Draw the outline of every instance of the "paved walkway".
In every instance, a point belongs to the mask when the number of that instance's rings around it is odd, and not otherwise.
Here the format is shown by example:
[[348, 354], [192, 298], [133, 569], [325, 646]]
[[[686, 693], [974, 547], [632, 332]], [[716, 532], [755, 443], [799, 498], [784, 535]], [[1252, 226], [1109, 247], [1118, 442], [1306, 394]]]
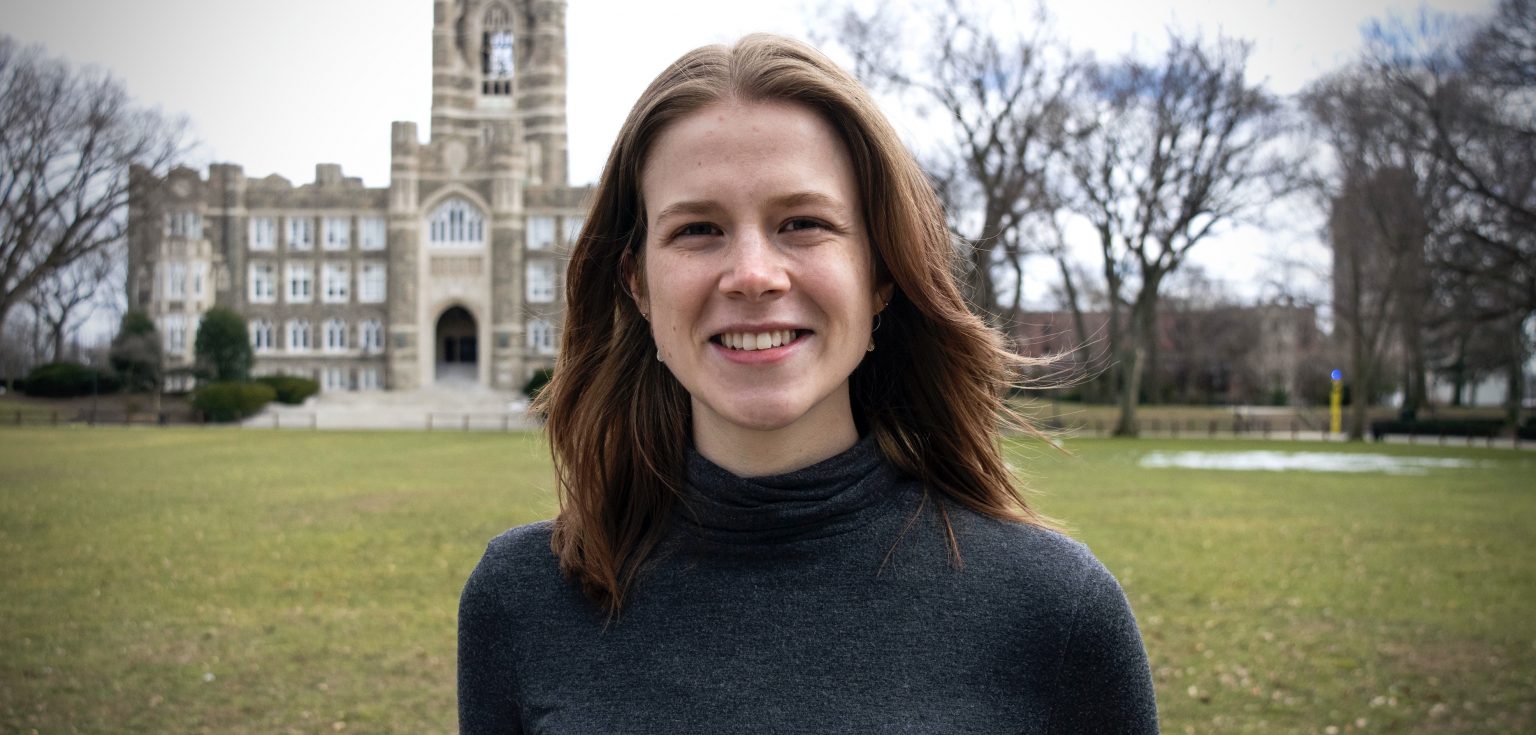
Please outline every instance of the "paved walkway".
[[410, 391], [359, 391], [323, 392], [298, 407], [272, 403], [262, 412], [243, 422], [243, 426], [251, 428], [325, 429], [495, 430], [500, 431], [536, 428], [538, 424], [526, 411], [526, 398], [519, 392], [494, 390], [473, 384], [442, 384], [429, 388]]

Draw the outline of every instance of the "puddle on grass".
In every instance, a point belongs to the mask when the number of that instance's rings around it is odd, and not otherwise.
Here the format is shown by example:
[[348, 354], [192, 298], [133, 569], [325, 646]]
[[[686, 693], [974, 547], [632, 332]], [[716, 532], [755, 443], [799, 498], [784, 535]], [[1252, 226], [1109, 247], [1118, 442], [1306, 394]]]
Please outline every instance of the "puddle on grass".
[[1390, 456], [1392, 455], [1313, 452], [1253, 451], [1233, 452], [1179, 451], [1153, 451], [1141, 457], [1138, 465], [1149, 468], [1173, 468], [1252, 471], [1295, 471], [1369, 473], [1382, 473], [1396, 475], [1426, 475], [1432, 470], [1459, 469], [1485, 467], [1492, 463], [1466, 459]]

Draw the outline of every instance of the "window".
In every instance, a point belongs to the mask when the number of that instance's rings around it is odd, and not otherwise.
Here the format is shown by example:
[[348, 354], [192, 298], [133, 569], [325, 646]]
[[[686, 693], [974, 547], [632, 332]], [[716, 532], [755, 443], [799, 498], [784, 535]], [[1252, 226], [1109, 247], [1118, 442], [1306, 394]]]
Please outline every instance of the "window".
[[326, 263], [323, 267], [323, 285], [322, 300], [326, 303], [344, 303], [348, 301], [349, 295], [349, 281], [350, 277], [349, 266], [343, 263]]
[[366, 353], [375, 354], [383, 351], [384, 343], [384, 331], [382, 321], [375, 319], [366, 319], [359, 326], [359, 336], [360, 348]]
[[186, 330], [186, 317], [182, 314], [167, 314], [162, 319], [162, 328], [165, 350], [168, 354], [180, 355], [185, 353], [187, 339]]
[[379, 372], [377, 368], [360, 368], [357, 373], [358, 383], [357, 388], [360, 390], [376, 390], [380, 388], [379, 376]]
[[555, 332], [554, 327], [548, 320], [536, 319], [529, 322], [527, 333], [527, 347], [541, 354], [553, 354], [555, 350]]
[[268, 216], [250, 218], [249, 224], [249, 246], [251, 250], [272, 250], [276, 247], [277, 233], [275, 218]]
[[288, 321], [288, 351], [307, 351], [311, 348], [310, 328], [309, 321], [302, 319]]
[[574, 245], [579, 237], [585, 222], [585, 217], [566, 217], [564, 221], [564, 242], [568, 245]]
[[324, 246], [325, 250], [345, 250], [349, 248], [350, 242], [350, 217], [326, 217], [323, 221]]
[[184, 262], [171, 261], [166, 263], [166, 286], [165, 290], [167, 299], [174, 300], [181, 300], [186, 298], [187, 267]]
[[250, 266], [250, 277], [249, 296], [252, 303], [273, 303], [275, 299], [275, 266], [268, 262], [252, 262]]
[[312, 301], [313, 287], [313, 269], [310, 263], [289, 263], [287, 267], [287, 277], [288, 289], [287, 302], [292, 303], [308, 303]]
[[531, 250], [544, 250], [549, 248], [553, 245], [555, 238], [555, 221], [553, 217], [545, 216], [533, 216], [528, 218], [527, 241], [527, 247]]
[[359, 218], [359, 224], [361, 248], [365, 250], [384, 250], [387, 240], [386, 233], [386, 220], [382, 217], [371, 216]]
[[363, 303], [383, 303], [386, 298], [386, 266], [381, 263], [365, 263], [360, 267], [358, 300]]
[[346, 368], [328, 367], [322, 371], [322, 385], [325, 390], [345, 390], [349, 389], [349, 376]]
[[429, 243], [441, 245], [478, 245], [484, 242], [483, 218], [478, 209], [461, 198], [452, 198], [437, 207], [429, 220]]
[[204, 273], [205, 267], [203, 263], [193, 263], [192, 268], [193, 292], [194, 296], [202, 296], [204, 293]]
[[314, 233], [313, 228], [313, 219], [306, 217], [290, 217], [288, 221], [288, 242], [290, 250], [312, 250]]
[[556, 288], [554, 264], [548, 261], [540, 261], [528, 262], [526, 273], [527, 284], [526, 288], [527, 300], [531, 303], [549, 303], [554, 301]]
[[341, 319], [329, 319], [324, 322], [323, 329], [323, 349], [328, 352], [339, 352], [347, 349], [347, 324]]
[[271, 350], [274, 345], [272, 322], [264, 319], [250, 321], [249, 329], [252, 347], [255, 352], [266, 352]]
[[510, 95], [514, 64], [514, 44], [509, 15], [505, 7], [499, 4], [492, 4], [487, 10], [483, 20], [482, 53], [482, 93], [486, 95]]
[[194, 211], [177, 211], [166, 214], [165, 232], [166, 236], [194, 239], [202, 238], [202, 224], [201, 215]]

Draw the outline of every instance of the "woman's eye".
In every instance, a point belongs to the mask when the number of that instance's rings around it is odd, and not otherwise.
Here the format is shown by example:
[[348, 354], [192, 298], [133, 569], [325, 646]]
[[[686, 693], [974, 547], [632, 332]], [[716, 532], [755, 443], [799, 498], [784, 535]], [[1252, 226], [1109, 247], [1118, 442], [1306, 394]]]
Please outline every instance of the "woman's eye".
[[718, 228], [708, 223], [691, 223], [682, 227], [675, 233], [674, 237], [703, 236], [713, 235], [719, 232]]
[[824, 224], [817, 220], [806, 218], [796, 218], [788, 221], [784, 226], [784, 230], [789, 231], [796, 231], [810, 229], [826, 228]]

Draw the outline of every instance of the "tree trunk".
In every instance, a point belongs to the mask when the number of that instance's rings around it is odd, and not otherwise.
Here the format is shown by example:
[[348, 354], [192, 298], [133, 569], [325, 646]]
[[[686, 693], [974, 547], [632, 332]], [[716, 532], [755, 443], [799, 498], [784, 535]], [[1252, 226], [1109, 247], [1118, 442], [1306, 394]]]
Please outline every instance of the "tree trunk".
[[995, 297], [990, 270], [991, 252], [991, 244], [972, 240], [971, 265], [973, 271], [970, 275], [973, 308], [977, 309], [984, 322], [993, 327], [998, 327], [1001, 320], [996, 312]]
[[1511, 356], [1506, 374], [1507, 386], [1505, 407], [1507, 424], [1517, 431], [1520, 424], [1521, 410], [1524, 398], [1524, 367], [1526, 358], [1522, 335], [1517, 325], [1513, 336]]
[[1118, 437], [1136, 437], [1140, 434], [1136, 416], [1143, 363], [1145, 351], [1141, 345], [1135, 345], [1122, 356], [1120, 368], [1119, 414], [1113, 434]]
[[50, 320], [49, 327], [52, 349], [52, 358], [53, 362], [60, 362], [64, 361], [66, 357], [65, 342], [65, 331], [63, 322], [54, 322]]
[[1451, 367], [1451, 374], [1453, 386], [1452, 401], [1453, 406], [1459, 407], [1464, 405], [1464, 393], [1467, 381], [1466, 370], [1466, 357], [1468, 342], [1467, 333], [1464, 329], [1457, 339], [1456, 356], [1455, 361]]
[[1350, 344], [1351, 398], [1350, 413], [1347, 430], [1348, 441], [1363, 441], [1371, 388], [1368, 384], [1368, 373], [1366, 340], [1358, 323], [1350, 328]]
[[[1159, 372], [1160, 352], [1158, 322], [1158, 305], [1156, 300], [1149, 300], [1144, 307], [1147, 313], [1145, 320], [1147, 324], [1143, 348], [1145, 352], [1145, 367], [1138, 381], [1144, 386], [1148, 404], [1156, 404], [1164, 402], [1166, 398], [1163, 394], [1164, 387], [1162, 377]], [[1138, 401], [1140, 391], [1138, 388]]]
[[[1086, 376], [1091, 355], [1086, 349], [1089, 336], [1077, 289], [1064, 255], [1057, 254], [1057, 262], [1061, 273], [1075, 332], [1075, 337], [1071, 354], [1073, 360], [1082, 366], [1081, 374]], [[1084, 390], [1083, 395], [1084, 403], [1093, 402], [1100, 396], [1097, 387], [1100, 383], [1096, 379], [1082, 384]]]
[[1120, 412], [1114, 432], [1115, 437], [1139, 437], [1139, 426], [1136, 416], [1140, 390], [1147, 354], [1147, 347], [1153, 331], [1148, 318], [1147, 303], [1139, 303], [1132, 309], [1128, 348], [1121, 355], [1121, 378], [1119, 401]]

